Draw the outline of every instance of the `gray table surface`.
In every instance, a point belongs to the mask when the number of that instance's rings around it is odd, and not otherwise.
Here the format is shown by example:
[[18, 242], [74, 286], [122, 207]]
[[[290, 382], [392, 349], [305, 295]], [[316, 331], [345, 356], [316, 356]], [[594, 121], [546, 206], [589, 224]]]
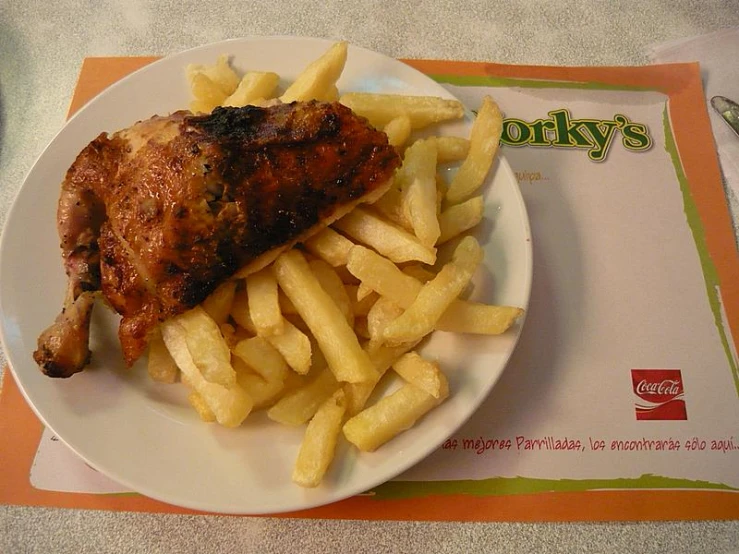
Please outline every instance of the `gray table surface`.
[[[87, 56], [164, 55], [201, 44], [242, 36], [297, 35], [342, 39], [396, 57], [495, 61], [505, 63], [567, 65], [641, 65], [648, 62], [646, 52], [649, 45], [739, 25], [739, 0], [651, 0], [631, 1], [543, 0], [473, 1], [425, 0], [398, 2], [379, 0], [206, 1], [86, 0], [0, 0], [0, 225], [33, 162], [63, 124], [82, 59]], [[739, 522], [708, 522], [581, 524], [493, 524], [337, 521], [142, 514], [0, 506], [0, 554], [71, 552], [75, 553], [294, 552], [696, 552], [718, 553], [739, 552]]]

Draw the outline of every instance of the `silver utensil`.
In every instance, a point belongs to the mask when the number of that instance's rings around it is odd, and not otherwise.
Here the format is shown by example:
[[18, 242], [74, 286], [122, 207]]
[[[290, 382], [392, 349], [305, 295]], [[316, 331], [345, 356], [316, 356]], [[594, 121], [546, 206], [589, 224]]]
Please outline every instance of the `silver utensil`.
[[723, 96], [714, 96], [711, 100], [711, 104], [714, 109], [737, 135], [739, 137], [739, 105], [735, 102]]

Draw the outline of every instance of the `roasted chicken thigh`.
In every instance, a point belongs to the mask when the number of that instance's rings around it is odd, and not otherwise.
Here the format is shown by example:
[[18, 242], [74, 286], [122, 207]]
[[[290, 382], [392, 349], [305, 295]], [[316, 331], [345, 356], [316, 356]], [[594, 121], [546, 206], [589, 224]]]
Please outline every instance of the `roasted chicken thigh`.
[[149, 336], [159, 323], [202, 302], [223, 280], [265, 267], [283, 251], [338, 219], [359, 203], [376, 200], [386, 191], [401, 160], [384, 135], [340, 104], [311, 102], [268, 107], [218, 108], [210, 115], [196, 116], [185, 111], [146, 120], [113, 134], [102, 133], [79, 154], [62, 183], [58, 211], [58, 228], [68, 285], [64, 308], [52, 326], [40, 335], [34, 358], [48, 376], [67, 377], [83, 369], [89, 361], [89, 326], [94, 297], [100, 292], [110, 306], [122, 316], [118, 333], [126, 363], [131, 364], [144, 352]]

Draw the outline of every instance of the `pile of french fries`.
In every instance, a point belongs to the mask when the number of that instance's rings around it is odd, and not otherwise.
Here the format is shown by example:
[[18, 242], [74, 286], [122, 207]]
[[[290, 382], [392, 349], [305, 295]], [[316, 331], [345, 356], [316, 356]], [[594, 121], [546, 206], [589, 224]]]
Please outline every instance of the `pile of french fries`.
[[[291, 478], [305, 488], [319, 485], [334, 457], [336, 445], [342, 436], [362, 451], [373, 451], [409, 427], [449, 396], [448, 382], [437, 362], [422, 357], [416, 348], [435, 330], [493, 335], [505, 332], [522, 313], [521, 308], [480, 304], [461, 299], [484, 256], [478, 241], [468, 233], [483, 219], [483, 200], [479, 191], [496, 156], [502, 126], [501, 113], [491, 98], [484, 98], [468, 138], [433, 136], [415, 139], [413, 132], [465, 115], [460, 102], [439, 98], [357, 93], [339, 94], [336, 86], [347, 57], [347, 43], [340, 42], [307, 67], [279, 97], [276, 73], [251, 72], [239, 79], [224, 56], [211, 66], [188, 66], [187, 74], [194, 98], [191, 111], [208, 112], [218, 105], [241, 106], [317, 99], [338, 100], [388, 134], [389, 140], [404, 156], [390, 191], [373, 205], [360, 207], [259, 271], [224, 283], [201, 305], [161, 325], [161, 334], [151, 341], [148, 363], [149, 375], [157, 381], [171, 383], [180, 380], [189, 388], [189, 401], [202, 420], [230, 427], [240, 426], [253, 411], [265, 410], [270, 420], [291, 426], [307, 425]], [[403, 384], [375, 401], [373, 393], [383, 376], [398, 376]], [[454, 162], [461, 165], [449, 184], [440, 170]]]

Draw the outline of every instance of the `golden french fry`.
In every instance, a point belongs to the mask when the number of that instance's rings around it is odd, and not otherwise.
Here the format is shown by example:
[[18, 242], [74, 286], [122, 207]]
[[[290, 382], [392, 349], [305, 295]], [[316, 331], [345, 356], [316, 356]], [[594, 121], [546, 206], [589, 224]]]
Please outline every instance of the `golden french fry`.
[[407, 382], [425, 391], [438, 400], [444, 391], [446, 379], [441, 372], [438, 363], [427, 360], [420, 356], [417, 352], [413, 351], [404, 355], [391, 365], [394, 371]]
[[296, 315], [297, 313], [295, 307], [290, 300], [284, 293], [282, 290], [278, 290], [279, 299], [279, 303], [280, 309], [283, 315]]
[[287, 393], [268, 410], [267, 415], [270, 419], [279, 423], [290, 425], [302, 425], [312, 417], [321, 404], [335, 392], [340, 386], [333, 374], [326, 366], [316, 370], [317, 375], [305, 385]]
[[227, 281], [222, 284], [201, 303], [202, 307], [215, 322], [219, 325], [226, 323], [228, 319], [235, 294], [237, 283], [236, 281]]
[[407, 383], [391, 394], [381, 399], [376, 403], [360, 412], [348, 420], [343, 427], [344, 436], [361, 451], [373, 451], [402, 432], [410, 428], [424, 415], [448, 396], [448, 383], [444, 377], [439, 398], [435, 398], [423, 390], [411, 384]]
[[334, 45], [320, 57], [307, 66], [280, 98], [281, 102], [305, 101], [320, 98], [324, 98], [331, 93], [343, 70], [347, 58], [348, 42], [339, 42]]
[[502, 132], [502, 115], [498, 106], [489, 96], [485, 96], [471, 130], [469, 154], [455, 175], [447, 192], [446, 199], [449, 204], [456, 204], [472, 196], [482, 185], [491, 167], [497, 152]]
[[482, 195], [472, 197], [462, 203], [452, 205], [442, 212], [439, 217], [440, 235], [437, 241], [437, 246], [444, 243], [477, 225], [482, 220], [484, 212], [484, 203]]
[[188, 395], [187, 399], [189, 404], [193, 407], [198, 414], [201, 420], [208, 423], [217, 421], [215, 415], [201, 395], [196, 390], [191, 390]]
[[214, 108], [218, 106], [225, 100], [228, 95], [211, 79], [203, 73], [194, 74], [190, 83], [193, 95], [196, 99], [191, 102], [190, 108], [192, 112], [210, 113]]
[[396, 117], [391, 120], [384, 126], [383, 131], [388, 137], [388, 143], [397, 148], [403, 147], [410, 137], [412, 130], [411, 120], [407, 115], [403, 114]]
[[403, 308], [407, 308], [415, 299], [422, 286], [418, 281], [409, 275], [404, 274], [396, 265], [386, 258], [367, 248], [357, 245], [350, 250], [346, 268], [364, 284], [381, 295], [391, 299]]
[[324, 290], [332, 299], [344, 316], [349, 326], [353, 328], [354, 320], [354, 315], [350, 298], [341, 279], [332, 266], [323, 260], [319, 259], [314, 259], [309, 262], [309, 266]]
[[354, 415], [362, 410], [381, 378], [397, 359], [416, 346], [419, 342], [413, 342], [398, 346], [391, 346], [383, 345], [375, 347], [370, 347], [369, 343], [364, 346], [369, 356], [378, 373], [378, 377], [373, 382], [359, 383], [345, 383], [343, 387], [347, 397], [347, 414]]
[[494, 335], [501, 334], [508, 330], [525, 311], [517, 307], [492, 305], [463, 301], [456, 301], [446, 310], [436, 325], [436, 329], [447, 332], [477, 334]]
[[166, 322], [162, 326], [162, 335], [167, 348], [190, 386], [199, 394], [212, 412], [219, 424], [228, 427], [235, 427], [241, 424], [250, 412], [253, 406], [253, 401], [243, 389], [236, 383], [235, 370], [233, 384], [226, 386], [207, 381], [203, 376], [188, 346], [188, 338], [189, 330], [179, 322], [181, 315]]
[[384, 332], [386, 327], [403, 313], [403, 309], [394, 302], [388, 298], [381, 296], [374, 304], [367, 314], [367, 322], [370, 344], [373, 347], [380, 345], [384, 342]]
[[251, 318], [248, 300], [248, 295], [245, 287], [241, 289], [237, 288], [231, 308], [231, 312], [230, 314], [234, 321], [242, 328], [253, 335], [257, 333], [257, 330]]
[[336, 445], [341, 429], [346, 408], [346, 400], [343, 390], [339, 389], [329, 398], [322, 403], [308, 424], [292, 474], [292, 481], [303, 487], [315, 487], [319, 485], [329, 466], [334, 457]]
[[345, 94], [340, 98], [340, 102], [361, 116], [366, 117], [375, 128], [381, 129], [395, 118], [405, 115], [409, 118], [413, 129], [419, 129], [432, 124], [454, 119], [458, 119], [464, 116], [464, 108], [460, 102], [437, 97], [423, 96], [411, 96], [355, 92]]
[[470, 147], [470, 142], [467, 138], [452, 136], [439, 136], [428, 138], [436, 143], [437, 151], [437, 163], [442, 164], [461, 161], [465, 159], [468, 155]]
[[224, 96], [224, 98], [231, 94], [238, 86], [240, 79], [229, 63], [227, 55], [220, 55], [217, 59], [215, 64], [208, 65], [196, 64], [189, 64], [186, 68], [186, 74], [191, 84], [193, 95], [197, 98], [202, 98], [196, 91], [192, 84], [196, 79], [197, 75], [203, 75], [207, 77], [209, 81], [219, 89]]
[[403, 164], [397, 174], [397, 178], [400, 182], [401, 190], [401, 205], [405, 219], [409, 221], [415, 234], [423, 245], [433, 249], [440, 234], [439, 222], [437, 218], [436, 155], [435, 141], [419, 140], [406, 149]]
[[291, 250], [284, 253], [274, 262], [275, 272], [279, 285], [289, 298], [317, 341], [328, 362], [329, 367], [339, 381], [360, 382], [374, 379], [376, 372], [366, 354], [360, 346], [355, 334], [332, 299], [323, 289], [311, 270], [302, 253], [297, 250]]
[[331, 85], [323, 92], [317, 95], [314, 99], [327, 102], [334, 102], [338, 101], [339, 97], [339, 93], [338, 89], [336, 85]]
[[368, 210], [361, 208], [355, 208], [354, 210], [336, 222], [334, 226], [356, 240], [373, 248], [394, 262], [399, 263], [411, 261], [419, 261], [429, 264], [433, 264], [435, 260], [435, 248], [424, 245], [414, 236], [398, 226], [385, 220]]
[[334, 267], [345, 265], [349, 251], [354, 244], [348, 239], [329, 227], [324, 229], [306, 241], [304, 244], [308, 251], [314, 255], [324, 260]]
[[431, 332], [442, 315], [469, 283], [483, 256], [483, 252], [476, 240], [472, 237], [466, 237], [460, 244], [451, 263], [444, 266], [434, 279], [423, 285], [413, 302], [397, 319], [385, 327], [383, 334], [383, 340], [390, 344], [397, 344], [419, 339]]
[[[205, 311], [201, 306], [197, 306], [186, 312], [164, 322], [161, 327], [163, 336], [166, 343], [166, 330], [170, 327], [177, 327], [183, 330], [187, 348], [198, 371], [206, 381], [219, 384], [227, 387], [235, 383], [236, 377], [230, 362], [230, 350], [217, 324]], [[167, 347], [181, 370], [183, 369], [168, 344]]]
[[279, 334], [283, 331], [283, 318], [280, 308], [277, 281], [271, 266], [269, 266], [248, 276], [246, 280], [246, 288], [248, 300], [249, 313], [257, 333], [262, 336], [269, 336]]
[[263, 409], [274, 404], [286, 388], [286, 382], [278, 379], [272, 380], [265, 379], [263, 376], [255, 372], [240, 358], [234, 355], [233, 364], [237, 377], [237, 382], [242, 389], [247, 393], [252, 400], [253, 404], [253, 410]]
[[222, 106], [235, 107], [242, 107], [250, 104], [255, 101], [270, 98], [274, 95], [279, 82], [279, 78], [278, 74], [271, 72], [262, 72], [253, 71], [245, 73], [234, 92], [222, 102]]
[[278, 350], [269, 343], [265, 338], [258, 336], [242, 340], [234, 347], [233, 354], [242, 360], [253, 370], [267, 381], [278, 381], [283, 384], [289, 371], [289, 368], [285, 360]]
[[289, 366], [297, 373], [302, 375], [307, 374], [311, 366], [312, 348], [309, 338], [299, 329], [285, 318], [283, 324], [283, 332], [278, 335], [272, 335], [265, 338], [282, 356]]
[[158, 330], [155, 335], [150, 339], [147, 366], [148, 374], [153, 381], [170, 384], [176, 382], [179, 372], [179, 370], [174, 360], [167, 349], [162, 338], [161, 334]]
[[[408, 308], [413, 302], [423, 286], [421, 275], [413, 275], [407, 274], [385, 258], [374, 252], [361, 246], [355, 246], [350, 254], [347, 268], [358, 278], [382, 296], [392, 300], [403, 308]], [[524, 313], [520, 308], [482, 304], [460, 300], [455, 300], [444, 313], [436, 324], [436, 328], [440, 330], [462, 333], [487, 334], [502, 334]], [[413, 274], [413, 265], [405, 269]]]
[[401, 182], [399, 173], [396, 173], [396, 177], [393, 184], [383, 196], [372, 204], [372, 209], [376, 211], [389, 221], [406, 230], [412, 232], [413, 228], [411, 223], [403, 212]]

